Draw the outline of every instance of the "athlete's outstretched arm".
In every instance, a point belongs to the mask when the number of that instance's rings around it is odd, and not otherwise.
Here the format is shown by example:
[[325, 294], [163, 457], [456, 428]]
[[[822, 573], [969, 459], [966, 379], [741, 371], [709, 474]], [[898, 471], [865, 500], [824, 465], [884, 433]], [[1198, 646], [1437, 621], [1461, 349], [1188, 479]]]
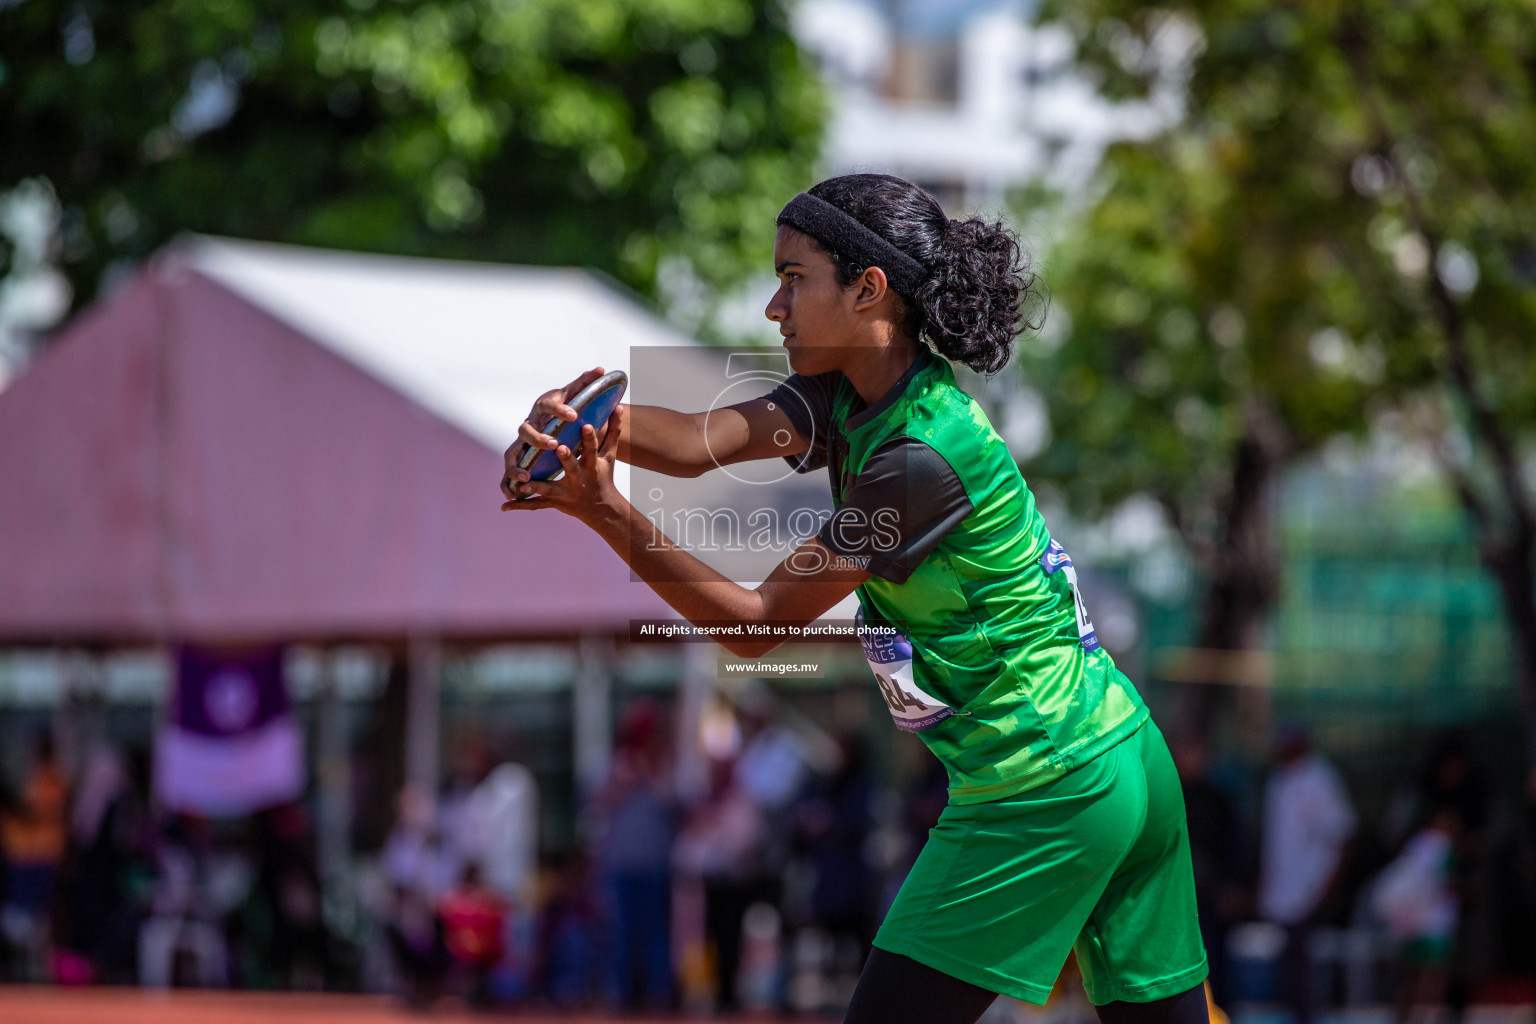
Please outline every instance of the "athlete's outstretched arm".
[[[627, 407], [615, 412], [600, 446], [592, 427], [584, 428], [583, 456], [578, 460], [564, 444], [556, 448], [566, 473], [560, 481], [518, 484], [518, 493], [529, 496], [503, 503], [503, 511], [555, 508], [582, 520], [610, 545], [648, 585], [684, 618], [696, 624], [723, 622], [804, 626], [831, 608], [869, 578], [869, 574], [832, 551], [815, 538], [807, 541], [781, 563], [761, 586], [752, 590], [726, 578], [668, 539], [618, 493], [612, 482], [612, 470], [626, 425]], [[761, 657], [782, 641], [748, 636], [720, 639], [723, 647], [741, 657]]]
[[619, 439], [618, 461], [674, 476], [695, 477], [718, 466], [803, 453], [809, 445], [783, 410], [765, 397], [707, 412], [683, 413], [659, 407], [625, 405], [626, 421], [625, 435]]
[[[809, 446], [786, 414], [764, 398], [708, 412], [684, 413], [660, 407], [625, 405], [626, 427], [617, 452], [617, 460], [671, 476], [695, 477], [717, 466], [802, 452]], [[551, 449], [555, 440], [540, 429], [552, 416], [574, 421], [576, 414], [565, 401], [603, 374], [601, 366], [588, 371], [566, 386], [546, 393], [537, 400], [526, 421], [520, 426], [518, 439], [504, 453], [503, 495], [512, 498], [511, 483], [528, 481], [528, 473], [516, 467], [528, 447]]]

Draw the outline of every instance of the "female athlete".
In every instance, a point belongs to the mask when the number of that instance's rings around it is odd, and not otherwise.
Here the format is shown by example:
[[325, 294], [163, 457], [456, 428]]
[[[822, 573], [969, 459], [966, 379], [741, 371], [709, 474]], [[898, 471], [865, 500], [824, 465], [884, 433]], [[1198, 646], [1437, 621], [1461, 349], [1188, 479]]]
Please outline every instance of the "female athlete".
[[[765, 312], [778, 325], [795, 374], [765, 397], [708, 414], [620, 405], [601, 440], [586, 426], [580, 459], [538, 429], [552, 417], [576, 418], [564, 400], [602, 373], [600, 368], [541, 398], [506, 456], [505, 510], [559, 509], [591, 527], [685, 619], [804, 626], [856, 590], [865, 624], [884, 627], [860, 638], [897, 727], [917, 733], [948, 768], [949, 803], [879, 929], [845, 1019], [856, 1024], [970, 1024], [1000, 993], [1043, 1005], [1071, 949], [1104, 1024], [1206, 1024], [1206, 958], [1200, 941], [1182, 795], [1168, 748], [1133, 686], [1098, 643], [1066, 552], [1051, 537], [1011, 456], [979, 407], [957, 387], [948, 359], [993, 373], [1009, 359], [1030, 285], [1017, 238], [1000, 224], [948, 219], [931, 195], [900, 178], [860, 173], [826, 180], [789, 202], [779, 216], [773, 257], [779, 285]], [[755, 590], [735, 584], [662, 536], [612, 485], [615, 460], [674, 475], [694, 476], [718, 465], [785, 456], [802, 472], [829, 467], [835, 513]], [[558, 482], [531, 482], [515, 465], [528, 445], [555, 449], [567, 473]], [[724, 644], [736, 655], [758, 658], [777, 643], [744, 638]]]

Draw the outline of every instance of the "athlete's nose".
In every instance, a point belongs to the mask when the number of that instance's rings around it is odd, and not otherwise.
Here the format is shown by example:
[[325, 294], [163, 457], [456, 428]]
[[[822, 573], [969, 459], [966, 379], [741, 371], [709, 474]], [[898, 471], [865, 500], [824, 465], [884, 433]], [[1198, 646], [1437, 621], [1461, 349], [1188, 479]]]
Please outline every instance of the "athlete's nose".
[[783, 322], [787, 316], [785, 305], [781, 300], [781, 292], [776, 292], [765, 308], [765, 316], [772, 322]]

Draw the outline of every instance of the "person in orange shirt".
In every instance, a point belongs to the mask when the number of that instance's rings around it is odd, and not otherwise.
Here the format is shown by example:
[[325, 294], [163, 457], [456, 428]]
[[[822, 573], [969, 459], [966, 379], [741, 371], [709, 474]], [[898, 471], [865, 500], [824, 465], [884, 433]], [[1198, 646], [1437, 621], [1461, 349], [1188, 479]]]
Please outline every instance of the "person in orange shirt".
[[21, 944], [28, 948], [32, 963], [21, 980], [37, 980], [41, 950], [44, 944], [46, 917], [66, 844], [67, 785], [56, 757], [51, 735], [40, 735], [34, 746], [32, 765], [17, 799], [0, 813], [0, 852], [4, 866], [4, 904], [7, 914], [26, 923], [27, 934]]

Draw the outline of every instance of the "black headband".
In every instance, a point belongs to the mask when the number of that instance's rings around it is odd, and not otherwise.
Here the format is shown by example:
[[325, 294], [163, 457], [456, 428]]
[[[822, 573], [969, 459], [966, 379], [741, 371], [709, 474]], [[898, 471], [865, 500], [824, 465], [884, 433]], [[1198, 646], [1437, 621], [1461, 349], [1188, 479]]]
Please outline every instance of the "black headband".
[[842, 209], [804, 191], [792, 199], [778, 215], [776, 223], [792, 227], [808, 235], [836, 254], [861, 263], [866, 267], [877, 266], [883, 270], [891, 287], [900, 294], [911, 297], [928, 278], [928, 272], [922, 264]]

